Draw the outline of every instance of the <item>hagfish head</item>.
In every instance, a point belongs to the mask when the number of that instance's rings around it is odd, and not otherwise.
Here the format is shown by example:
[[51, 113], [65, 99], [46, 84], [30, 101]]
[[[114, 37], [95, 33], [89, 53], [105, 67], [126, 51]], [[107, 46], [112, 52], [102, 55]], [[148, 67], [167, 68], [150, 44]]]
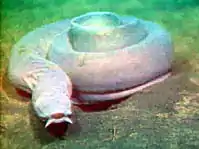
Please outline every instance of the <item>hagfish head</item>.
[[64, 94], [60, 94], [54, 95], [56, 94], [51, 95], [45, 94], [44, 93], [38, 97], [35, 101], [33, 99], [33, 106], [35, 110], [38, 117], [45, 122], [45, 127], [50, 134], [55, 137], [62, 137], [66, 133], [69, 124], [72, 124], [72, 119], [71, 121], [70, 116], [72, 113], [72, 105], [69, 97]]

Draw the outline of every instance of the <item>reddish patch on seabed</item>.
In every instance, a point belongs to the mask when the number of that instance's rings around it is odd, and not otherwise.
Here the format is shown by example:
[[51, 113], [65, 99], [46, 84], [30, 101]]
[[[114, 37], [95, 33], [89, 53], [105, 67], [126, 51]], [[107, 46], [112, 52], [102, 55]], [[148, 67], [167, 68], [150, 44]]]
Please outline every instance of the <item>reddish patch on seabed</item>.
[[[117, 104], [118, 104], [123, 101], [127, 99], [127, 96], [126, 98], [116, 99], [118, 100], [102, 101], [89, 104], [82, 104], [74, 105], [77, 107], [81, 109], [82, 111], [87, 112], [97, 112], [107, 110]], [[26, 99], [31, 99], [32, 96], [31, 93], [27, 93], [27, 92], [17, 88], [16, 89], [17, 94]], [[83, 102], [78, 98], [79, 94], [79, 92], [75, 90], [74, 90], [72, 94], [72, 97], [78, 99], [76, 100], [80, 102], [79, 103]]]
[[32, 94], [18, 88], [15, 88], [16, 91], [18, 95], [22, 97], [22, 100], [26, 102], [30, 101], [30, 100], [32, 96]]
[[116, 105], [127, 99], [127, 97], [125, 98], [118, 99], [116, 100], [112, 100], [100, 102], [98, 102], [90, 104], [83, 104], [77, 105], [82, 111], [87, 112], [95, 112], [104, 111], [110, 109], [115, 108], [114, 105]]

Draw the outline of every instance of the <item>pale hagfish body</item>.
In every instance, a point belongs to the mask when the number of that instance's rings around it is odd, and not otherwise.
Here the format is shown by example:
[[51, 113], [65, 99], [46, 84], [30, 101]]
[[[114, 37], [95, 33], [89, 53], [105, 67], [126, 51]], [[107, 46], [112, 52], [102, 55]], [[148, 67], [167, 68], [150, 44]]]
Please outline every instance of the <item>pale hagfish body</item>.
[[78, 96], [74, 97], [80, 99], [83, 103], [90, 102], [113, 100], [119, 99], [130, 95], [146, 87], [162, 81], [170, 75], [173, 50], [171, 39], [169, 34], [162, 28], [158, 25], [154, 23], [129, 16], [121, 16], [108, 12], [91, 12], [72, 19], [68, 19], [43, 26], [29, 33], [25, 36], [13, 47], [10, 60], [8, 73], [10, 81], [19, 88], [28, 92], [32, 93], [32, 103], [39, 117], [49, 117], [54, 113], [64, 113], [67, 122], [72, 123], [67, 116], [71, 114], [71, 104], [76, 101], [71, 101], [72, 88], [78, 91]]

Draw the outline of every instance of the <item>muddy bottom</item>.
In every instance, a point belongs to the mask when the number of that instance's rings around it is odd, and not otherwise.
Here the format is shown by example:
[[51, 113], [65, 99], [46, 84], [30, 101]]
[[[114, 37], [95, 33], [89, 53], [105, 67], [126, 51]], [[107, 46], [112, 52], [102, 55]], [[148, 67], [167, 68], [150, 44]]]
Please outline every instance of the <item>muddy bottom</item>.
[[[177, 70], [177, 74], [174, 70], [174, 74], [163, 82], [147, 88], [142, 91], [135, 94], [123, 101], [119, 104], [115, 105], [107, 110], [99, 112], [94, 112], [90, 113], [84, 112], [80, 109], [78, 107], [74, 107], [74, 113], [72, 117], [74, 124], [69, 126], [69, 129], [67, 133], [67, 139], [77, 139], [85, 136], [89, 136], [96, 135], [100, 138], [108, 138], [113, 135], [117, 134], [117, 136], [124, 136], [135, 129], [141, 124], [148, 123], [152, 126], [155, 125], [153, 119], [149, 119], [157, 114], [164, 113], [175, 113], [175, 104], [184, 97], [183, 92], [195, 93], [199, 90], [199, 86], [197, 84], [190, 80], [190, 75], [187, 73], [182, 73]], [[37, 140], [45, 144], [53, 139], [46, 131], [41, 123], [35, 115], [30, 103], [24, 100], [21, 100], [21, 98], [16, 92], [16, 91], [6, 79], [5, 79], [3, 83], [4, 93], [1, 113], [4, 115], [19, 115], [9, 122], [5, 122], [6, 127], [7, 137], [12, 136], [12, 131], [16, 131], [16, 127], [20, 133], [28, 133], [24, 130], [31, 130], [30, 134]], [[21, 130], [24, 124], [28, 129]]]

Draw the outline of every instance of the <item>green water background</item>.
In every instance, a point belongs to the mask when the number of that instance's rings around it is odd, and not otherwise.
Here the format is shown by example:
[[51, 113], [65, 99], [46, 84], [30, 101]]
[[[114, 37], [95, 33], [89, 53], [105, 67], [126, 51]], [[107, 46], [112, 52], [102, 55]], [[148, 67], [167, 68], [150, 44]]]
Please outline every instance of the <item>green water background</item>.
[[[62, 19], [74, 17], [90, 11], [111, 11], [123, 15], [130, 15], [156, 22], [166, 28], [170, 32], [174, 42], [175, 52], [175, 57], [180, 68], [186, 60], [191, 64], [190, 68], [186, 67], [181, 70], [185, 72], [191, 71], [190, 74], [198, 75], [199, 31], [199, 0], [15, 0], [1, 0], [1, 76], [4, 85], [1, 91], [1, 103], [2, 107], [1, 114], [1, 119], [2, 123], [1, 130], [1, 141], [3, 149], [84, 149], [110, 149], [177, 149], [195, 149], [199, 148], [199, 124], [198, 119], [199, 111], [198, 102], [194, 102], [190, 100], [193, 95], [183, 97], [178, 103], [172, 103], [181, 107], [175, 111], [166, 111], [162, 112], [154, 110], [148, 110], [147, 113], [139, 114], [138, 118], [135, 123], [129, 119], [121, 121], [115, 120], [114, 116], [125, 117], [124, 115], [134, 115], [127, 112], [129, 110], [124, 108], [112, 113], [105, 113], [89, 115], [85, 114], [78, 114], [77, 116], [82, 117], [81, 120], [88, 119], [87, 124], [90, 127], [89, 132], [78, 135], [73, 135], [63, 140], [55, 140], [46, 136], [44, 131], [39, 128], [33, 130], [32, 126], [36, 120], [30, 121], [30, 118], [27, 105], [16, 100], [16, 94], [11, 94], [13, 91], [6, 81], [5, 76], [5, 69], [8, 63], [10, 50], [13, 45], [25, 34], [39, 26], [57, 21]], [[114, 138], [114, 134], [115, 126], [123, 124], [127, 122], [127, 126], [123, 126], [118, 133], [118, 137]], [[98, 120], [103, 116], [107, 116], [100, 125]], [[39, 138], [34, 135], [38, 132], [42, 132], [43, 135]], [[184, 120], [190, 120], [192, 123], [184, 123]], [[168, 99], [170, 97], [168, 92]]]

